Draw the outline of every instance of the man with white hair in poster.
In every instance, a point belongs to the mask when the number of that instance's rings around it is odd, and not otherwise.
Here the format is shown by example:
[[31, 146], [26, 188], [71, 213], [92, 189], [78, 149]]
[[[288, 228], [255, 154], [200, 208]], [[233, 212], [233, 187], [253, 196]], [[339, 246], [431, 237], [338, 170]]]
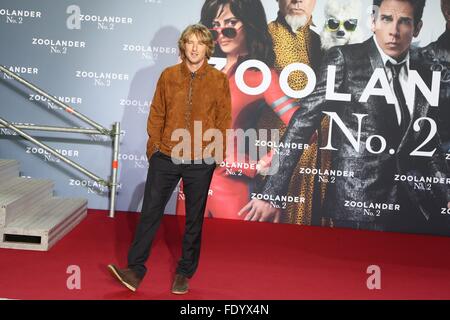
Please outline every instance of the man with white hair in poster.
[[[275, 68], [280, 72], [289, 65], [293, 63], [301, 63], [310, 66], [314, 70], [318, 70], [322, 57], [320, 36], [310, 28], [313, 26], [313, 12], [316, 6], [316, 0], [277, 0], [279, 7], [277, 18], [268, 25], [269, 31], [272, 37], [275, 55]], [[279, 209], [273, 210], [273, 214], [262, 220], [257, 216], [249, 217], [250, 221], [277, 221], [281, 215], [284, 222], [307, 225], [322, 223], [315, 219], [313, 211], [319, 209], [324, 196], [325, 189], [323, 184], [317, 183], [313, 176], [303, 176], [299, 174], [293, 174], [290, 180], [287, 195], [306, 199], [301, 202], [288, 202], [283, 210]], [[328, 120], [324, 119], [321, 129], [313, 133], [308, 142], [308, 147], [298, 162], [297, 166], [329, 168], [330, 161], [329, 152], [319, 150], [321, 138], [326, 139]], [[307, 86], [308, 80], [305, 74], [299, 71], [294, 71], [288, 76], [288, 86], [294, 90], [302, 90]], [[267, 116], [263, 114], [259, 122], [260, 128], [275, 127], [278, 121], [272, 120]], [[246, 204], [238, 214], [243, 215], [250, 204]], [[286, 130], [284, 125], [280, 124], [277, 126], [282, 134]], [[269, 159], [262, 159], [261, 165], [267, 165]]]

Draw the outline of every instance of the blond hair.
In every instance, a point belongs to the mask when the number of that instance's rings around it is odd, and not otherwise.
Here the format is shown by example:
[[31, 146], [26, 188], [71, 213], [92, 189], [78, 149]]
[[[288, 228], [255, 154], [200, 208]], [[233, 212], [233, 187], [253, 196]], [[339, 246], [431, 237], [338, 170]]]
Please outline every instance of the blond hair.
[[209, 59], [212, 55], [214, 51], [214, 47], [215, 47], [211, 32], [204, 25], [200, 24], [194, 24], [188, 26], [182, 33], [178, 41], [178, 45], [181, 59], [184, 60], [186, 56], [185, 55], [185, 43], [189, 40], [190, 36], [194, 34], [200, 41], [202, 43], [206, 46], [206, 58]]

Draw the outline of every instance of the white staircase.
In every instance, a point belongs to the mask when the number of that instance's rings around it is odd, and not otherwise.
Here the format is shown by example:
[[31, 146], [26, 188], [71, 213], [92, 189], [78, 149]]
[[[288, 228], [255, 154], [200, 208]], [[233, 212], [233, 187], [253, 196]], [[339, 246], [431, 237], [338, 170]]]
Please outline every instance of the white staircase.
[[65, 199], [53, 197], [53, 182], [48, 180], [28, 179], [19, 177], [19, 163], [14, 160], [0, 160], [0, 248], [22, 249], [29, 250], [47, 251], [59, 240], [77, 225], [87, 215], [87, 201], [83, 199]]

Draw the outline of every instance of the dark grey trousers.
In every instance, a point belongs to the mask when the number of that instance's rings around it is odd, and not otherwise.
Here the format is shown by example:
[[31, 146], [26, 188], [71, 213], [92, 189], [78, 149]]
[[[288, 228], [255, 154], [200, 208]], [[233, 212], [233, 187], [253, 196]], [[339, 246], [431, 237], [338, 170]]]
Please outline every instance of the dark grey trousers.
[[195, 272], [198, 266], [200, 252], [202, 228], [205, 208], [210, 184], [216, 163], [210, 164], [203, 163], [199, 164], [174, 164], [170, 157], [160, 152], [155, 152], [149, 160], [149, 167], [142, 210], [135, 237], [128, 254], [128, 267], [137, 273], [139, 277], [144, 277], [147, 271], [145, 264], [149, 256], [152, 243], [163, 216], [165, 207], [180, 178], [183, 178], [183, 185], [186, 198], [186, 222], [182, 248], [182, 254], [176, 272], [190, 278]]

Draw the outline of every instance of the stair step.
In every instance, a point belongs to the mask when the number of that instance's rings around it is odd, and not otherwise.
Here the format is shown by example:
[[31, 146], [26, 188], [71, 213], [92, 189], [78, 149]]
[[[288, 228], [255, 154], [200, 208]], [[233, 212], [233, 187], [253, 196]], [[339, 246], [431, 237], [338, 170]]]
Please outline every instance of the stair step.
[[7, 248], [46, 251], [48, 250], [60, 239], [76, 226], [87, 215], [87, 201], [83, 199], [72, 199], [52, 198], [40, 202], [29, 210], [24, 214], [18, 216], [7, 224], [1, 232], [0, 245], [1, 248]]
[[66, 199], [53, 197], [53, 190], [54, 184], [51, 180], [19, 178], [20, 165], [18, 161], [0, 159], [0, 248], [19, 249], [26, 250], [47, 251], [85, 218], [87, 214], [87, 199]]
[[27, 211], [27, 208], [31, 208], [41, 201], [48, 199], [52, 196], [54, 183], [49, 180], [28, 179], [22, 178], [14, 178], [7, 181], [7, 183], [0, 184], [0, 228], [3, 227], [22, 213]]
[[0, 184], [4, 183], [10, 179], [14, 178], [19, 176], [19, 162], [15, 160], [6, 160], [0, 159]]
[[19, 165], [19, 162], [16, 160], [4, 159], [0, 159], [0, 169], [4, 168], [2, 167], [7, 167], [13, 165]]

